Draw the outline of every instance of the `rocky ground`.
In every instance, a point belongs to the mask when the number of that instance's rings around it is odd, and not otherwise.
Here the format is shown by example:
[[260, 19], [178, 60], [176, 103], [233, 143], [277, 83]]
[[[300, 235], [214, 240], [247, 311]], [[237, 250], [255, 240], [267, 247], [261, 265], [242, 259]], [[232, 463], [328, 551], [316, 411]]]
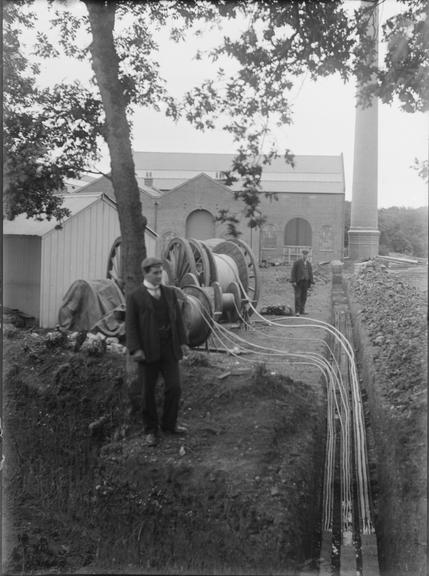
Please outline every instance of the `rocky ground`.
[[[5, 517], [7, 572], [24, 574], [49, 571], [229, 574], [298, 574], [301, 569], [315, 567], [317, 558], [325, 432], [324, 391], [319, 372], [291, 361], [291, 356], [279, 358], [256, 355], [241, 341], [239, 355], [195, 351], [182, 363], [183, 385], [181, 420], [191, 430], [186, 439], [164, 438], [157, 449], [145, 446], [140, 423], [127, 417], [128, 398], [124, 377], [125, 358], [117, 347], [109, 350], [85, 347], [76, 353], [67, 340], [50, 337], [45, 332], [8, 326], [4, 327], [6, 464], [5, 469], [6, 512]], [[368, 270], [348, 281], [362, 327], [369, 332], [367, 348], [375, 351], [374, 365], [386, 371], [386, 383], [379, 392], [414, 439], [421, 433], [420, 424], [425, 405], [421, 367], [424, 325], [415, 321], [416, 311], [423, 314], [424, 294], [416, 290], [411, 298], [407, 285], [398, 286], [386, 272]], [[323, 352], [324, 332], [305, 326], [306, 319], [266, 316], [271, 320], [288, 324], [266, 326], [254, 315], [251, 329], [236, 328], [232, 331], [247, 342], [296, 354], [310, 350]], [[293, 305], [293, 294], [285, 265], [262, 270], [262, 294], [258, 308], [274, 305]], [[307, 304], [310, 319], [330, 320], [330, 271], [321, 266], [316, 272], [317, 281]], [[403, 493], [411, 518], [415, 504], [415, 479], [421, 479], [422, 451], [415, 443], [399, 444], [396, 452], [405, 466], [415, 465], [407, 480], [411, 488]], [[402, 381], [405, 374], [411, 376], [408, 392]], [[423, 484], [418, 480], [419, 499]]]

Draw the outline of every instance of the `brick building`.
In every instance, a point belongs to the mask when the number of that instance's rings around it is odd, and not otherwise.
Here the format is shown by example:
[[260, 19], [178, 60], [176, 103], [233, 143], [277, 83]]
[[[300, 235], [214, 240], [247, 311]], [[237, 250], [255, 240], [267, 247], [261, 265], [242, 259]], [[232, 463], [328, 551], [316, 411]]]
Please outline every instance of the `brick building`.
[[[282, 159], [275, 159], [270, 166], [264, 168], [260, 209], [267, 219], [261, 232], [249, 229], [243, 216], [243, 204], [233, 198], [234, 187], [230, 188], [223, 184], [224, 172], [230, 168], [233, 154], [134, 152], [134, 158], [143, 209], [149, 225], [160, 237], [158, 252], [161, 253], [169, 238], [174, 235], [204, 239], [212, 237], [225, 237], [227, 233], [226, 225], [215, 221], [220, 209], [228, 208], [240, 221], [241, 238], [248, 243], [259, 260], [292, 262], [304, 248], [309, 249], [313, 262], [319, 262], [343, 258], [344, 220], [344, 173], [342, 156], [295, 156], [294, 168]], [[104, 177], [79, 189], [81, 193], [105, 192], [109, 194], [113, 193], [110, 181]], [[264, 192], [274, 193], [275, 198], [266, 198]]]

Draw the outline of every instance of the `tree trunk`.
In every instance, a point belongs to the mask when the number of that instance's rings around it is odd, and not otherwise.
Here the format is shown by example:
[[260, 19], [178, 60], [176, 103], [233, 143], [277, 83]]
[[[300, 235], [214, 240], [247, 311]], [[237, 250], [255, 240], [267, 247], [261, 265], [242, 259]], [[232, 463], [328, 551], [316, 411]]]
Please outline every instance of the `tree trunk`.
[[132, 152], [129, 126], [126, 114], [127, 103], [119, 77], [119, 59], [115, 48], [113, 36], [116, 2], [101, 2], [92, 0], [82, 0], [87, 7], [92, 35], [90, 50], [92, 58], [92, 65], [101, 95], [105, 114], [105, 136], [110, 154], [112, 183], [118, 207], [119, 219], [122, 240], [121, 247], [121, 256], [124, 286], [126, 294], [142, 281], [142, 274], [140, 264], [146, 253], [144, 233], [147, 220], [143, 215]]

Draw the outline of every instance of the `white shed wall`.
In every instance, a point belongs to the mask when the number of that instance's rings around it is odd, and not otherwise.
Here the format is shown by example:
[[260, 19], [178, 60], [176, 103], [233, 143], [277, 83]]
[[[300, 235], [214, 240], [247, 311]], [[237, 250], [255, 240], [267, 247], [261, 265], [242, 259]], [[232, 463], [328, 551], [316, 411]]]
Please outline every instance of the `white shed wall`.
[[100, 199], [93, 204], [75, 215], [64, 223], [62, 230], [52, 230], [42, 238], [41, 277], [40, 316], [40, 324], [43, 328], [56, 326], [58, 313], [64, 294], [75, 280], [80, 279], [88, 280], [106, 278], [107, 263], [110, 250], [114, 241], [120, 234], [117, 210], [105, 201]]
[[19, 236], [5, 235], [3, 239], [3, 305], [10, 308], [16, 308], [39, 319], [40, 293], [40, 273], [41, 251], [41, 238], [37, 236]]

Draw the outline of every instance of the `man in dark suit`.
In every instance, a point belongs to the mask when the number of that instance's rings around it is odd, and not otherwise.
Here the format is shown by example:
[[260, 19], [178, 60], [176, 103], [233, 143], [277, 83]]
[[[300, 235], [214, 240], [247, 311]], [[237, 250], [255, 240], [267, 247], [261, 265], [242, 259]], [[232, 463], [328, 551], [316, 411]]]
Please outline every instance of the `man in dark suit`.
[[294, 262], [291, 273], [291, 282], [294, 288], [295, 296], [295, 314], [298, 316], [302, 314], [306, 315], [305, 309], [305, 305], [307, 298], [307, 292], [310, 285], [314, 283], [311, 263], [308, 260], [308, 250], [302, 250], [302, 257]]
[[[185, 429], [177, 425], [177, 418], [181, 393], [179, 361], [189, 350], [186, 341], [186, 333], [175, 288], [161, 285], [163, 264], [161, 259], [150, 257], [143, 260], [142, 265], [144, 280], [142, 285], [129, 294], [126, 305], [126, 325], [127, 347], [131, 356], [138, 364], [139, 379], [143, 387], [143, 420], [147, 445], [154, 446], [158, 443], [160, 427], [165, 434], [182, 435], [186, 433]], [[159, 423], [156, 404], [155, 388], [159, 373], [163, 376], [165, 384], [163, 413], [161, 423]]]

